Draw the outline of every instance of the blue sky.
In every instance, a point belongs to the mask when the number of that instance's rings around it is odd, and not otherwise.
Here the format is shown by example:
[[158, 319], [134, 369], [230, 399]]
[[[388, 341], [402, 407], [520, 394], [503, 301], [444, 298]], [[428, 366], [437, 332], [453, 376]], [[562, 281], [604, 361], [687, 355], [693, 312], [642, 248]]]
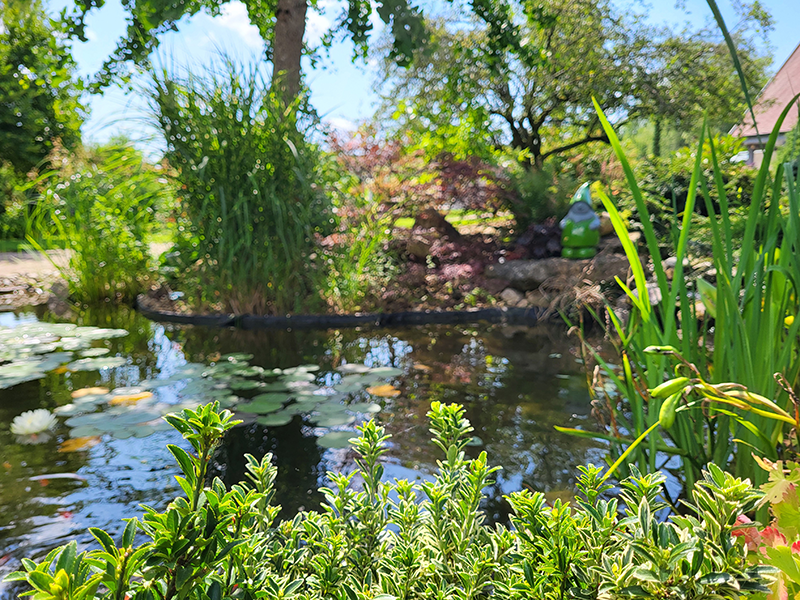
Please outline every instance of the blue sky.
[[[317, 69], [306, 68], [312, 103], [325, 120], [342, 127], [370, 116], [377, 97], [374, 88], [376, 77], [375, 65], [351, 63], [352, 47], [346, 43], [339, 43]], [[170, 33], [163, 37], [162, 48], [177, 64], [200, 66], [210, 61], [219, 48], [244, 58], [260, 56], [263, 44], [256, 29], [249, 22], [244, 5], [235, 0], [223, 6], [222, 14], [214, 18], [202, 13], [181, 23], [177, 33]], [[84, 127], [84, 135], [88, 140], [101, 142], [119, 133], [126, 133], [134, 139], [145, 140], [150, 133], [143, 121], [143, 106], [135, 94], [127, 94], [118, 88], [111, 88], [104, 95], [90, 97], [91, 117]], [[81, 74], [91, 75], [97, 72], [105, 58], [110, 55], [126, 27], [125, 14], [118, 0], [108, 0], [103, 8], [92, 12], [87, 20], [87, 43], [75, 42], [73, 49]], [[785, 61], [800, 41], [795, 18], [797, 0], [761, 0], [775, 18], [775, 27], [769, 37], [775, 70]], [[681, 10], [675, 7], [675, 0], [653, 0], [648, 3], [636, 2], [636, 9], [643, 9], [654, 24], [688, 24], [695, 27], [701, 25], [711, 17], [705, 0], [684, 0]], [[307, 41], [316, 42], [332, 23], [341, 8], [343, 0], [319, 0], [320, 11], [310, 11], [307, 30]], [[729, 0], [717, 0], [730, 28], [734, 25], [733, 11]], [[49, 0], [49, 9], [54, 12], [73, 7], [72, 0]], [[617, 0], [617, 6], [626, 6], [628, 0]], [[380, 31], [380, 23], [376, 22], [375, 32]]]

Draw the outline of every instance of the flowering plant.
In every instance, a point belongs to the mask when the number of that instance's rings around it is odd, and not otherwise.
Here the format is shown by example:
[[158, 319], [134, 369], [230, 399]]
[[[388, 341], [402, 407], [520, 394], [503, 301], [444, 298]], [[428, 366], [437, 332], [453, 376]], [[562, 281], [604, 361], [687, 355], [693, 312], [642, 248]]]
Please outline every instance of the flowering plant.
[[768, 504], [773, 518], [769, 526], [760, 529], [743, 514], [738, 517], [740, 528], [732, 533], [743, 539], [750, 561], [773, 566], [779, 570], [771, 587], [771, 592], [766, 596], [768, 600], [784, 600], [800, 598], [800, 498], [797, 487], [800, 482], [800, 463], [789, 461], [781, 461], [773, 462], [767, 459], [755, 457], [756, 462], [769, 473], [769, 481], [761, 486], [764, 496], [761, 501], [762, 506]]
[[37, 410], [26, 411], [14, 418], [11, 424], [10, 429], [12, 433], [23, 436], [37, 434], [48, 430], [55, 426], [56, 422], [55, 416], [49, 411], [45, 409], [35, 409]]

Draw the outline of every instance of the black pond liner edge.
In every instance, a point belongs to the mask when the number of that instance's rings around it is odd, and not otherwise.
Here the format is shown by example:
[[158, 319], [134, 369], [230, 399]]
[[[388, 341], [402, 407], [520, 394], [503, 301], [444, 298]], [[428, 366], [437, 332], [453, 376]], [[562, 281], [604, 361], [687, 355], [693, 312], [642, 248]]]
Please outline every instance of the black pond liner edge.
[[247, 330], [268, 329], [321, 329], [363, 327], [391, 327], [432, 324], [462, 324], [483, 322], [524, 325], [534, 325], [540, 321], [545, 312], [544, 308], [492, 308], [469, 310], [413, 311], [390, 313], [266, 316], [213, 314], [199, 315], [157, 311], [146, 307], [137, 299], [134, 307], [144, 316], [153, 321], [216, 327], [235, 327]]

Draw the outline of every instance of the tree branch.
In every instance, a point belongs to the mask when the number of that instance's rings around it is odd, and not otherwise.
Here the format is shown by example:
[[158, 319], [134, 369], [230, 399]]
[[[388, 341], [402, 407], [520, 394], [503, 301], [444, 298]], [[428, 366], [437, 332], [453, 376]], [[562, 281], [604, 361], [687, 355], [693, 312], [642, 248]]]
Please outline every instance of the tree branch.
[[565, 145], [554, 148], [542, 154], [542, 161], [546, 160], [549, 156], [561, 153], [592, 142], [598, 141], [608, 143], [609, 141], [608, 136], [604, 133], [597, 135], [588, 135], [580, 139]]

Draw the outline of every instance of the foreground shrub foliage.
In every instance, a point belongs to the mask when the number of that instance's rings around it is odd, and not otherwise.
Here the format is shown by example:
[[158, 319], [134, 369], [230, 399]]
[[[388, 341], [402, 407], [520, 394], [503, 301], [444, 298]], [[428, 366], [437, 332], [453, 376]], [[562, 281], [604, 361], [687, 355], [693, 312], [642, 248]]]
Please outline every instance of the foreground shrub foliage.
[[219, 412], [216, 404], [165, 417], [190, 443], [192, 451], [169, 445], [184, 475], [177, 478], [184, 493], [161, 512], [145, 506], [142, 519], [130, 518], [118, 543], [104, 530], [90, 529], [101, 548], [80, 553], [75, 542], [54, 550], [40, 563], [24, 560], [24, 570], [9, 575], [7, 580], [25, 582], [32, 589], [26, 593], [40, 600], [102, 598], [165, 599], [276, 598], [397, 599], [542, 598], [735, 598], [755, 592], [766, 592], [773, 568], [747, 564], [744, 543], [735, 541], [742, 514], [755, 506], [762, 494], [712, 465], [695, 488], [687, 515], [660, 521], [663, 475], [636, 475], [621, 483], [619, 499], [605, 499], [609, 488], [597, 467], [582, 468], [575, 506], [560, 501], [548, 506], [542, 494], [523, 491], [510, 495], [512, 527], [487, 525], [479, 504], [496, 468], [489, 466], [485, 451], [473, 459], [464, 454], [472, 430], [460, 406], [433, 403], [429, 413], [433, 443], [445, 453], [437, 473], [422, 482], [383, 481], [382, 455], [389, 437], [373, 420], [360, 426], [361, 437], [352, 440], [357, 468], [349, 473], [329, 473], [330, 487], [322, 490], [328, 502], [323, 512], [301, 512], [291, 520], [276, 522], [279, 507], [271, 505], [276, 470], [269, 454], [260, 461], [248, 455], [248, 481], [228, 488], [217, 478], [207, 483], [207, 473], [217, 442], [235, 424], [229, 411]]

